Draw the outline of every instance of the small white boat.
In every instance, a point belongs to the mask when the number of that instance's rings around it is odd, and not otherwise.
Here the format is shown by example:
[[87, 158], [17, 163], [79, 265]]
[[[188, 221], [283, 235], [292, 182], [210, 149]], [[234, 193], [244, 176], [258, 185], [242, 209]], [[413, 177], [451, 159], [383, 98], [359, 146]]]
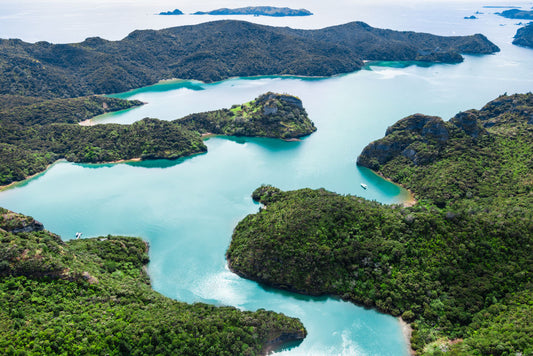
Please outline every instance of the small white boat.
[[362, 183], [361, 182], [361, 187], [366, 190], [368, 187], [366, 184]]

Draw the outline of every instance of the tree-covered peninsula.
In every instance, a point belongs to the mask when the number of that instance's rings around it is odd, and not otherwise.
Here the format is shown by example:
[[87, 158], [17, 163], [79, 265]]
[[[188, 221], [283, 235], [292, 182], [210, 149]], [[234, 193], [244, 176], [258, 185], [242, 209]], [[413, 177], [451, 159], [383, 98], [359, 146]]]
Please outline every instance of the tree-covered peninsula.
[[518, 29], [516, 34], [515, 35], [512, 43], [516, 45], [522, 46], [524, 47], [533, 48], [533, 22], [530, 22], [530, 23]]
[[462, 61], [461, 54], [487, 54], [496, 52], [500, 49], [482, 35], [444, 37], [430, 34], [377, 29], [361, 22], [354, 22], [317, 30], [301, 30], [261, 25], [246, 22], [225, 20], [194, 25], [177, 27], [160, 30], [136, 30], [120, 41], [110, 41], [96, 37], [91, 37], [80, 43], [64, 44], [54, 44], [46, 42], [27, 43], [17, 39], [0, 39], [0, 94], [47, 97], [75, 97], [96, 94], [116, 93], [156, 83], [161, 80], [170, 78], [193, 79], [210, 82], [238, 76], [278, 75], [328, 76], [355, 71], [363, 67], [363, 60], [416, 61], [456, 63]]
[[259, 187], [252, 196], [266, 207], [258, 213], [247, 216], [235, 229], [227, 255], [230, 268], [242, 276], [284, 289], [315, 295], [329, 294], [403, 318], [413, 326], [412, 347], [420, 354], [475, 354], [497, 355], [533, 353], [533, 252], [533, 94], [501, 96], [481, 109], [460, 113], [447, 123], [436, 117], [416, 115], [403, 119], [389, 128], [385, 137], [367, 146], [357, 162], [411, 189], [419, 201], [412, 207], [382, 205], [354, 196], [344, 196], [322, 190], [303, 189], [287, 193], [270, 186]]
[[301, 100], [294, 96], [269, 92], [243, 105], [234, 105], [230, 108], [206, 113], [192, 114], [176, 122], [188, 129], [197, 131], [203, 134], [212, 134], [232, 136], [265, 137], [288, 139], [293, 139], [309, 135], [317, 129], [309, 119]]
[[190, 115], [182, 119], [168, 121], [146, 118], [130, 125], [106, 124], [91, 126], [83, 126], [76, 124], [106, 110], [117, 110], [141, 104], [137, 101], [128, 101], [104, 97], [87, 97], [83, 98], [46, 100], [26, 97], [0, 96], [0, 157], [0, 186], [22, 180], [29, 176], [45, 170], [48, 165], [59, 159], [66, 159], [72, 162], [87, 163], [97, 163], [136, 159], [175, 159], [208, 151], [200, 135], [207, 133], [224, 135], [291, 139], [309, 135], [317, 129], [309, 119], [300, 99], [293, 96], [268, 93], [242, 105], [235, 105], [231, 108]]
[[188, 304], [169, 299], [152, 290], [145, 268], [148, 258], [148, 245], [139, 238], [111, 236], [63, 242], [57, 235], [45, 230], [42, 225], [31, 218], [0, 208], [0, 351], [3, 355], [38, 354], [146, 355], [151, 354], [182, 355], [258, 355], [287, 341], [303, 340], [307, 333], [299, 320], [269, 311], [261, 310], [254, 312], [241, 311], [232, 307], [217, 307], [201, 303]]

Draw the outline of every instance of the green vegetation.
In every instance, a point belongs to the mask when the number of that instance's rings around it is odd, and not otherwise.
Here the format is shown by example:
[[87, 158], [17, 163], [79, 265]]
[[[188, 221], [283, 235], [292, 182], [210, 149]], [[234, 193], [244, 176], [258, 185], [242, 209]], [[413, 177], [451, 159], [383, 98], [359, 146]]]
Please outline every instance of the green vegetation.
[[294, 96], [267, 93], [249, 103], [231, 108], [192, 115], [180, 120], [168, 121], [146, 118], [130, 125], [110, 124], [90, 126], [81, 126], [75, 123], [85, 120], [102, 112], [106, 106], [107, 110], [116, 110], [140, 104], [123, 100], [98, 97], [47, 100], [30, 98], [4, 96], [0, 98], [7, 103], [0, 112], [0, 185], [5, 185], [43, 171], [50, 164], [59, 159], [66, 159], [73, 162], [93, 163], [135, 159], [174, 159], [208, 151], [199, 133], [207, 133], [242, 136], [257, 136], [281, 138], [295, 138], [310, 134], [316, 130], [313, 124], [308, 118], [300, 100]]
[[[156, 354], [189, 355], [257, 355], [285, 340], [302, 340], [307, 333], [300, 321], [271, 311], [244, 312], [232, 307], [217, 307], [200, 303], [192, 305], [172, 300], [152, 291], [144, 266], [148, 261], [147, 244], [138, 238], [111, 236], [62, 242], [59, 237], [43, 229], [41, 225], [30, 218], [0, 208], [0, 352], [5, 355], [36, 354], [129, 354], [133, 355]], [[25, 226], [26, 232], [13, 232]]]
[[367, 146], [357, 161], [376, 170], [381, 174], [407, 186], [416, 194], [420, 202], [413, 207], [389, 206], [352, 196], [343, 196], [323, 190], [304, 189], [287, 193], [269, 186], [258, 188], [252, 196], [267, 207], [256, 214], [248, 216], [236, 226], [227, 255], [230, 267], [242, 276], [281, 288], [313, 295], [329, 294], [397, 316], [401, 316], [413, 326], [412, 347], [420, 354], [495, 354], [533, 354], [532, 332], [533, 220], [533, 120], [533, 94], [501, 96], [481, 109], [458, 114], [448, 123], [439, 118], [415, 115], [400, 121], [388, 129], [386, 137]]
[[72, 99], [64, 99], [46, 100], [41, 98], [7, 95], [0, 95], [0, 122], [4, 123], [7, 122], [26, 126], [38, 124], [41, 125], [53, 123], [78, 123], [104, 113], [122, 110], [142, 105], [143, 103], [137, 100], [132, 101], [100, 96], [81, 97]]
[[231, 108], [217, 111], [190, 115], [178, 121], [183, 126], [189, 129], [198, 131], [203, 134], [210, 133], [224, 135], [239, 136], [268, 137], [290, 139], [308, 135], [316, 130], [315, 126], [309, 119], [300, 99], [289, 95], [282, 95], [269, 92], [248, 103], [241, 105], [235, 105]]
[[273, 27], [238, 21], [227, 20], [159, 30], [136, 30], [120, 41], [109, 41], [96, 37], [88, 38], [81, 43], [65, 44], [52, 44], [47, 42], [27, 43], [17, 39], [0, 40], [0, 94], [7, 94], [51, 98], [122, 92], [172, 78], [195, 79], [210, 82], [237, 76], [281, 75], [329, 76], [361, 69], [364, 59], [375, 60], [444, 62], [455, 63], [463, 61], [459, 53], [474, 54], [492, 53], [500, 49], [481, 35], [448, 37], [419, 33], [375, 29], [363, 23], [357, 22], [316, 30], [299, 30]]
[[533, 93], [521, 95], [502, 96], [492, 101], [480, 110], [471, 110], [458, 114], [447, 123], [440, 118], [415, 115], [402, 119], [388, 129], [385, 137], [368, 145], [357, 159], [358, 164], [368, 167], [413, 191], [418, 199], [425, 200], [440, 207], [468, 206], [476, 211], [480, 206], [501, 209], [502, 205], [508, 205], [509, 209], [530, 210], [533, 205], [532, 185], [533, 179], [533, 120], [531, 116], [533, 105]]

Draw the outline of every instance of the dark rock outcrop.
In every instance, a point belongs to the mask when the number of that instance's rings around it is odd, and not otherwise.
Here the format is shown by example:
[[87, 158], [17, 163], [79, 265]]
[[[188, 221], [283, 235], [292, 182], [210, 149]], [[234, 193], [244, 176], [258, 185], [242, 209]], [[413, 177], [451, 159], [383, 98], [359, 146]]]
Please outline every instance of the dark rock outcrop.
[[357, 164], [363, 166], [376, 170], [382, 165], [399, 155], [403, 156], [417, 165], [427, 164], [433, 158], [433, 154], [428, 156], [426, 146], [439, 147], [443, 145], [448, 141], [452, 127], [449, 123], [445, 123], [441, 118], [419, 114], [415, 114], [401, 120], [396, 123], [387, 129], [385, 137], [379, 140], [373, 142], [366, 146], [363, 151], [357, 159]]
[[9, 232], [13, 233], [32, 232], [45, 230], [43, 224], [29, 216], [18, 214], [3, 208], [0, 208], [0, 229]]
[[514, 125], [533, 124], [533, 113], [531, 109], [533, 105], [533, 94], [525, 95], [503, 95], [487, 104], [480, 110], [470, 110], [459, 113], [447, 122], [438, 117], [427, 116], [420, 114], [415, 114], [400, 120], [387, 129], [384, 137], [367, 145], [357, 159], [357, 164], [375, 170], [379, 170], [381, 166], [397, 158], [407, 159], [411, 163], [417, 166], [428, 164], [438, 159], [449, 144], [461, 140], [462, 144], [467, 144], [475, 142], [483, 136], [491, 135], [491, 130], [496, 130], [502, 126], [504, 131], [510, 124]]
[[475, 111], [467, 111], [458, 114], [449, 121], [472, 137], [475, 138], [483, 134], [487, 134], [487, 132], [484, 128]]

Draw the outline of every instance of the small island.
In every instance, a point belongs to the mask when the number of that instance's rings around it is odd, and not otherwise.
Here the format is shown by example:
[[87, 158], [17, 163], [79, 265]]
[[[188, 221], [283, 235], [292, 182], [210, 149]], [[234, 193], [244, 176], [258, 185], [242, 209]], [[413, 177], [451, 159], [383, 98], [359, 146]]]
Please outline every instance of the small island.
[[464, 19], [474, 20], [475, 19], [479, 19], [474, 15], [470, 15], [472, 16], [465, 16]]
[[71, 99], [53, 99], [49, 100], [5, 95], [0, 97], [0, 102], [6, 103], [0, 114], [0, 157], [0, 186], [23, 180], [46, 169], [48, 165], [59, 159], [82, 163], [99, 163], [139, 159], [175, 159], [206, 152], [207, 148], [203, 142], [202, 135], [208, 134], [289, 139], [295, 139], [312, 133], [317, 130], [308, 117], [299, 98], [284, 94], [267, 93], [244, 105], [235, 105], [231, 108], [190, 115], [182, 119], [167, 121], [147, 117], [130, 125], [110, 124], [84, 126], [77, 124], [103, 112], [119, 110], [143, 104], [141, 102], [94, 96]]
[[281, 17], [290, 16], [309, 16], [314, 14], [308, 10], [304, 9], [293, 9], [286, 7], [258, 6], [248, 6], [250, 7], [234, 8], [236, 9], [223, 8], [206, 12], [199, 11], [192, 14], [195, 15], [242, 15], [265, 16]]
[[253, 192], [252, 198], [262, 204], [259, 212], [245, 217], [236, 227], [226, 256], [231, 270], [242, 276], [277, 288], [310, 295], [331, 295], [402, 318], [413, 327], [411, 345], [417, 354], [442, 354], [442, 350], [459, 355], [529, 354], [533, 348], [533, 342], [530, 336], [533, 331], [533, 257], [531, 250], [533, 243], [533, 160], [533, 93], [498, 97], [480, 110], [470, 110], [458, 114], [448, 122], [436, 117], [415, 114], [399, 121], [387, 130], [385, 137], [368, 145], [359, 156], [357, 163], [409, 188], [419, 201], [413, 206], [386, 205], [349, 195], [341, 195], [321, 189], [303, 189], [285, 192], [271, 186], [262, 186]]
[[509, 9], [497, 14], [503, 17], [511, 19], [516, 19], [533, 20], [533, 10], [530, 11], [526, 10], [513, 9]]
[[184, 13], [178, 9], [176, 9], [172, 11], [160, 12], [159, 15], [183, 15]]
[[522, 46], [524, 47], [533, 48], [533, 22], [530, 22], [530, 23], [523, 27], [518, 29], [516, 35], [515, 35], [512, 43], [516, 45]]
[[482, 7], [485, 8], [494, 8], [498, 9], [502, 8], [513, 9], [517, 9], [521, 8], [519, 6], [501, 5], [486, 5]]
[[72, 240], [65, 242], [58, 236], [44, 229], [43, 225], [32, 218], [0, 208], [0, 349], [4, 355], [29, 354], [41, 355], [80, 354], [103, 355], [259, 355], [289, 342], [301, 342], [307, 333], [300, 320], [262, 309], [254, 312], [239, 310], [233, 307], [217, 307], [202, 303], [189, 304], [173, 300], [153, 291], [145, 265], [149, 262], [147, 243], [139, 238], [108, 235], [94, 238]]

